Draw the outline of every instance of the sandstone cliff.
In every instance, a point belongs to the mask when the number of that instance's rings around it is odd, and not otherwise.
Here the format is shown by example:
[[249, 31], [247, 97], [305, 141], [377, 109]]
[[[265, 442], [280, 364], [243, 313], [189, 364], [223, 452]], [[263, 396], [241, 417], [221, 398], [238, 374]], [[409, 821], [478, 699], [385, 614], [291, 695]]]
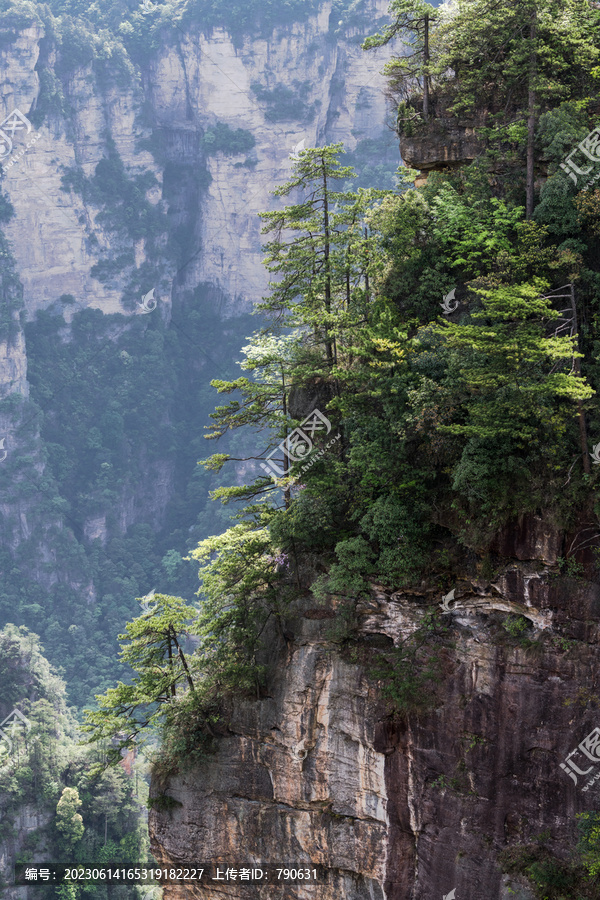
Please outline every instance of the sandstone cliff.
[[[156, 533], [163, 524], [168, 503], [173, 500], [180, 460], [175, 453], [151, 462], [153, 436], [147, 446], [131, 447], [131, 469], [111, 506], [112, 527], [104, 510], [64, 518], [57, 499], [51, 513], [40, 508], [54, 490], [39, 432], [41, 407], [48, 423], [60, 402], [43, 386], [29, 406], [28, 353], [22, 325], [42, 310], [62, 315], [66, 323], [59, 340], [73, 342], [72, 319], [89, 307], [125, 317], [111, 322], [113, 340], [120, 338], [140, 313], [140, 299], [154, 289], [161, 327], [168, 332], [174, 307], [184, 318], [195, 290], [202, 290], [225, 315], [247, 310], [266, 292], [268, 275], [262, 265], [259, 211], [274, 206], [270, 191], [291, 173], [290, 154], [302, 140], [307, 147], [342, 139], [350, 151], [366, 139], [393, 138], [386, 123], [387, 107], [381, 70], [390, 51], [363, 54], [359, 42], [387, 10], [386, 0], [369, 2], [359, 23], [338, 28], [330, 0], [305, 21], [278, 27], [270, 35], [234, 40], [226, 30], [168, 22], [141, 67], [114, 57], [102, 68], [88, 59], [70, 68], [61, 62], [62, 50], [42, 20], [8, 13], [0, 22], [0, 66], [3, 72], [0, 119], [17, 109], [33, 123], [31, 134], [16, 132], [12, 157], [4, 158], [1, 185], [16, 214], [3, 228], [12, 254], [17, 285], [9, 285], [14, 311], [9, 335], [0, 335], [0, 396], [8, 400], [0, 410], [0, 458], [0, 505], [3, 546], [39, 562], [31, 573], [45, 588], [65, 580], [85, 604], [96, 599], [97, 589], [79, 564], [68, 571], [56, 560], [55, 540], [66, 541], [82, 561], [92, 541], [106, 542], [136, 524], [149, 523]], [[117, 220], [116, 207], [80, 187], [108, 157], [121, 163], [137, 202], [154, 224], [153, 234]], [[255, 146], [242, 153], [210, 148], [210, 134], [218, 126], [250, 135]], [[172, 426], [172, 411], [163, 406], [155, 414], [164, 430]], [[26, 481], [46, 488], [25, 493]], [[140, 28], [150, 28], [150, 19], [140, 13]], [[11, 263], [5, 254], [2, 275], [7, 278]], [[196, 431], [202, 428], [197, 411], [191, 413]], [[220, 361], [219, 341], [210, 355]], [[218, 374], [214, 365], [205, 380]], [[194, 520], [180, 524], [187, 532]]]
[[[219, 739], [217, 752], [202, 765], [173, 776], [165, 787], [153, 786], [179, 802], [168, 812], [150, 812], [152, 850], [164, 865], [194, 860], [227, 862], [233, 866], [264, 862], [325, 866], [327, 881], [314, 887], [289, 886], [277, 892], [281, 897], [358, 900], [440, 900], [455, 888], [457, 900], [532, 900], [536, 896], [510, 864], [529, 844], [566, 859], [576, 843], [575, 815], [596, 806], [594, 795], [573, 782], [559, 766], [596, 725], [599, 587], [586, 579], [560, 577], [556, 563], [567, 539], [537, 519], [528, 519], [507, 536], [492, 585], [475, 573], [458, 582], [451, 614], [440, 611], [441, 592], [390, 592], [374, 585], [371, 601], [360, 606], [356, 663], [327, 638], [333, 619], [316, 619], [308, 608], [293, 621], [294, 641], [282, 650], [263, 699], [254, 703], [236, 703], [227, 733]], [[380, 685], [360, 662], [360, 647], [388, 641], [397, 645], [435, 608], [451, 630], [440, 651], [439, 706], [433, 711], [395, 721], [381, 701]], [[273, 889], [230, 885], [199, 888], [166, 886], [164, 899], [271, 896]], [[506, 611], [520, 614], [533, 623], [526, 642], [511, 641], [501, 625]]]
[[[210, 282], [239, 303], [256, 301], [265, 291], [267, 277], [262, 265], [259, 211], [274, 205], [269, 192], [290, 173], [289, 155], [302, 139], [307, 147], [342, 139], [351, 151], [361, 139], [387, 134], [383, 66], [390, 49], [365, 54], [359, 41], [387, 11], [386, 0], [373, 0], [366, 10], [361, 28], [349, 27], [333, 41], [329, 32], [332, 2], [326, 2], [305, 22], [278, 28], [267, 38], [245, 37], [240, 47], [225, 30], [216, 28], [206, 35], [198, 27], [185, 31], [176, 22], [164, 32], [160, 49], [147, 60], [139, 78], [132, 75], [128, 84], [101, 81], [95, 75], [91, 61], [77, 68], [62, 86], [69, 109], [65, 116], [49, 110], [37, 131], [41, 136], [13, 167], [6, 168], [3, 186], [17, 213], [6, 230], [17, 261], [28, 316], [67, 293], [77, 300], [71, 312], [91, 305], [107, 313], [124, 311], [120, 301], [127, 281], [122, 272], [110, 285], [91, 277], [90, 270], [106, 252], [120, 249], [122, 240], [105, 224], [96, 222], [99, 210], [76, 194], [60, 189], [64, 169], [78, 165], [88, 177], [106, 153], [106, 134], [111, 136], [128, 171], [154, 173], [158, 184], [147, 192], [151, 204], [166, 204], [162, 190], [164, 172], [141, 142], [151, 136], [162, 138], [167, 161], [178, 165], [182, 189], [185, 169], [207, 165], [209, 186], [198, 194], [173, 192], [168, 212], [189, 231], [191, 251], [177, 286]], [[2, 119], [16, 107], [26, 116], [35, 113], [40, 97], [40, 63], [52, 69], [53, 61], [42, 48], [47, 35], [40, 24], [20, 28], [0, 50], [0, 65], [6, 74], [0, 106]], [[245, 166], [243, 156], [218, 152], [207, 157], [201, 147], [202, 136], [217, 122], [249, 131], [257, 142]], [[146, 261], [144, 240], [135, 245], [137, 269]], [[168, 270], [160, 296], [167, 304], [172, 297]], [[273, 109], [275, 88], [286, 100], [285, 108]], [[5, 30], [12, 33], [12, 23], [5, 22]]]

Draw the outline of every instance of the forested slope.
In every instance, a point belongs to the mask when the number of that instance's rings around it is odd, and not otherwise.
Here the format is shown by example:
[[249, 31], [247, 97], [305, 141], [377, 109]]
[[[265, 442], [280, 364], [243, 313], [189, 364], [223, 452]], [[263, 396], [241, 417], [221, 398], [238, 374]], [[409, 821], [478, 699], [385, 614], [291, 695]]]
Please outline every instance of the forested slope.
[[[201, 644], [188, 661], [195, 688], [166, 703], [164, 755], [154, 786], [175, 800], [172, 818], [153, 813], [154, 849], [167, 860], [189, 839], [188, 817], [207, 832], [201, 843], [209, 856], [248, 849], [255, 860], [299, 852], [304, 866], [318, 859], [329, 871], [316, 896], [423, 898], [456, 888], [459, 897], [591, 898], [598, 892], [597, 799], [582, 774], [594, 770], [593, 743], [598, 641], [598, 273], [596, 92], [600, 17], [593, 4], [531, 0], [504, 5], [474, 0], [437, 12], [425, 3], [392, 3], [396, 29], [413, 36], [413, 57], [389, 64], [388, 74], [399, 96], [399, 145], [429, 176], [399, 192], [348, 192], [349, 173], [337, 145], [300, 153], [291, 179], [275, 191], [285, 206], [264, 216], [268, 268], [276, 276], [262, 310], [271, 322], [247, 349], [241, 378], [214, 383], [225, 399], [215, 414], [214, 438], [239, 428], [279, 427], [272, 444], [257, 440], [255, 480], [216, 493], [224, 501], [246, 499], [246, 511], [229, 531], [199, 544], [203, 604], [191, 627]], [[123, 697], [110, 694], [104, 701], [125, 729]], [[366, 829], [348, 856], [341, 850], [349, 827]], [[215, 788], [219, 792], [221, 840], [211, 838]], [[197, 737], [182, 736], [189, 709], [197, 711]], [[566, 761], [578, 746], [588, 749], [574, 771]], [[229, 461], [227, 453], [214, 455], [206, 465], [218, 470]], [[352, 696], [369, 711], [366, 724], [352, 705]], [[218, 789], [223, 772], [234, 772], [233, 782]]]
[[[142, 861], [145, 857], [145, 767], [131, 769], [131, 752], [121, 767], [102, 776], [94, 770], [112, 748], [112, 738], [92, 752], [81, 748], [77, 724], [83, 706], [119, 679], [131, 680], [131, 668], [118, 657], [118, 636], [152, 588], [193, 597], [198, 585], [195, 564], [183, 559], [204, 536], [227, 528], [230, 511], [211, 503], [208, 494], [221, 480], [196, 464], [205, 454], [204, 429], [213, 406], [212, 377], [235, 378], [242, 347], [259, 323], [249, 312], [266, 287], [257, 210], [269, 205], [274, 173], [290, 172], [290, 154], [301, 141], [313, 147], [343, 134], [364, 184], [393, 183], [400, 152], [388, 126], [380, 72], [386, 53], [367, 59], [359, 45], [374, 22], [385, 18], [386, 2], [258, 4], [37, 2], [2, 0], [0, 7], [1, 120], [5, 124], [0, 144], [0, 623], [12, 637], [0, 642], [0, 721], [18, 709], [32, 724], [17, 752], [0, 758], [1, 874], [10, 883], [14, 861]], [[23, 671], [38, 661], [52, 683], [64, 676], [60, 689], [47, 687], [47, 677], [12, 679], [16, 657]], [[70, 888], [57, 896], [107, 896], [105, 887]], [[42, 696], [50, 703], [40, 724], [36, 704]], [[10, 890], [10, 898], [35, 895], [31, 887]], [[242, 479], [242, 465], [226, 478], [231, 485]], [[229, 446], [243, 456], [243, 435]], [[15, 109], [18, 130], [5, 125]], [[118, 888], [113, 896], [140, 893]]]
[[[385, 13], [386, 3], [272, 5], [177, 3], [0, 2], [0, 54], [4, 78], [2, 118], [17, 108], [30, 124], [14, 134], [14, 149], [2, 168], [2, 331], [0, 337], [0, 456], [0, 617], [39, 633], [49, 659], [64, 669], [70, 699], [80, 707], [127, 672], [117, 661], [117, 636], [139, 608], [136, 598], [154, 589], [191, 596], [197, 587], [196, 569], [181, 560], [202, 538], [228, 526], [227, 513], [208, 501], [208, 491], [220, 482], [196, 463], [205, 454], [204, 429], [213, 406], [211, 377], [234, 378], [241, 348], [257, 324], [248, 313], [266, 289], [258, 211], [268, 205], [275, 172], [290, 172], [289, 155], [301, 140], [313, 147], [342, 132], [365, 184], [392, 183], [400, 153], [388, 126], [380, 72], [387, 53], [366, 57], [359, 41]], [[29, 149], [25, 137], [40, 136]], [[231, 471], [231, 484], [243, 475]]]

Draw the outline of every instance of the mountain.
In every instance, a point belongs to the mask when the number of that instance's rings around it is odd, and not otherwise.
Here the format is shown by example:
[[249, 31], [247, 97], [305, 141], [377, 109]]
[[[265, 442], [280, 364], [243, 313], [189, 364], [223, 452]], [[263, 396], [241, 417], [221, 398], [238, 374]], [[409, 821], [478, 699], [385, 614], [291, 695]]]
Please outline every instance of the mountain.
[[[0, 472], [1, 618], [39, 632], [50, 659], [63, 666], [71, 698], [80, 705], [126, 672], [115, 660], [116, 636], [138, 607], [135, 600], [153, 588], [188, 594], [197, 589], [195, 571], [180, 560], [203, 537], [222, 528], [226, 520], [206, 499], [214, 479], [198, 470], [197, 460], [207, 455], [203, 432], [214, 403], [210, 378], [232, 376], [242, 343], [261, 324], [248, 314], [267, 289], [258, 212], [277, 204], [270, 191], [290, 170], [293, 149], [343, 139], [364, 184], [392, 181], [400, 155], [389, 123], [381, 70], [388, 51], [364, 54], [359, 42], [386, 14], [386, 3], [299, 5], [285, 13], [258, 5], [245, 25], [228, 5], [209, 14], [202, 4], [114, 4], [92, 9], [59, 0], [51, 5], [3, 3], [1, 30], [3, 72], [2, 120], [19, 110], [12, 151], [3, 165], [3, 330], [0, 336], [0, 429], [5, 456]], [[94, 660], [87, 654], [90, 641], [97, 647]]]

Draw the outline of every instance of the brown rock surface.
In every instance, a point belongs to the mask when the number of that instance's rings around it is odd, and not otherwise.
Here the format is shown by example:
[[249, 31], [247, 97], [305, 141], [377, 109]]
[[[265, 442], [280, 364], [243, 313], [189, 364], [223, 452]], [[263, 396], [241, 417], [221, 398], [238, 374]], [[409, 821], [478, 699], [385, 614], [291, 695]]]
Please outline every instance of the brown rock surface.
[[[299, 617], [295, 640], [282, 653], [267, 697], [254, 703], [239, 702], [217, 752], [202, 765], [170, 779], [165, 792], [181, 804], [169, 812], [150, 812], [151, 848], [162, 864], [218, 860], [237, 867], [254, 863], [321, 864], [328, 870], [325, 884], [279, 888], [226, 885], [212, 887], [166, 886], [165, 900], [196, 897], [280, 897], [289, 900], [440, 900], [456, 888], [456, 900], [532, 900], [533, 894], [519, 879], [503, 874], [499, 853], [540, 839], [553, 854], [566, 858], [576, 842], [575, 815], [597, 807], [593, 789], [584, 793], [560, 768], [560, 763], [598, 723], [597, 705], [599, 586], [591, 581], [563, 577], [547, 569], [549, 549], [560, 545], [561, 535], [541, 535], [534, 525], [518, 534], [518, 546], [534, 548], [538, 558], [506, 560], [491, 584], [460, 582], [451, 614], [443, 616], [451, 628], [440, 686], [441, 705], [433, 712], [400, 724], [386, 716], [376, 685], [360, 664], [344, 660], [326, 637], [332, 622]], [[436, 593], [392, 593], [374, 585], [372, 600], [361, 608], [361, 639], [377, 634], [401, 641], [442, 598]], [[532, 643], [520, 645], [501, 626], [508, 610], [528, 616]], [[308, 751], [303, 762], [293, 756], [296, 749]]]
[[422, 100], [414, 98], [405, 107], [406, 121], [398, 120], [398, 129], [401, 156], [405, 164], [422, 172], [421, 183], [426, 179], [426, 175], [431, 171], [463, 165], [478, 157], [483, 152], [483, 145], [475, 130], [485, 123], [486, 110], [479, 112], [476, 117], [469, 119], [459, 119], [449, 113], [448, 109], [451, 104], [451, 98], [441, 95], [432, 98], [431, 113], [427, 121], [422, 118]]

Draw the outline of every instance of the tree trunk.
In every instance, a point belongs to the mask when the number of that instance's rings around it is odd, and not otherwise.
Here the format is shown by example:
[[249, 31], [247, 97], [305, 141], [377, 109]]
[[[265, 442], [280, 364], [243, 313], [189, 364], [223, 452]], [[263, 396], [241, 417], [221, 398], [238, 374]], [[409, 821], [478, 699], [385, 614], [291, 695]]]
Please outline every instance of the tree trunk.
[[351, 298], [350, 275], [350, 267], [348, 263], [346, 270], [346, 308], [348, 312], [350, 310], [351, 302]]
[[174, 626], [170, 626], [171, 634], [172, 634], [174, 643], [177, 648], [178, 654], [185, 672], [189, 687], [192, 692], [196, 691], [195, 690], [194, 684], [184, 655], [181, 647], [177, 639], [175, 631], [173, 627]]
[[[588, 449], [588, 443], [585, 416], [582, 401], [577, 400], [580, 440], [582, 453], [583, 469], [585, 474], [591, 474], [591, 468]], [[579, 351], [578, 324], [574, 284], [571, 283], [570, 288], [573, 319], [572, 333], [575, 339], [575, 350]], [[581, 376], [581, 366], [579, 357], [574, 357], [574, 368], [577, 375]]]
[[170, 689], [172, 698], [176, 696], [176, 688], [174, 672], [173, 665], [173, 658], [171, 637], [170, 630], [167, 634], [168, 651], [169, 669], [171, 676], [171, 682]]
[[428, 69], [430, 59], [429, 40], [429, 15], [426, 14], [424, 20], [424, 56], [423, 54], [424, 64], [423, 91], [423, 116], [425, 120], [428, 120], [429, 115], [430, 85]]
[[[282, 406], [284, 418], [286, 423], [285, 428], [284, 443], [287, 448], [288, 431], [287, 428], [287, 400], [285, 376], [285, 372], [282, 366], [282, 383], [283, 387], [282, 396]], [[284, 503], [286, 511], [289, 509], [291, 502], [291, 493], [289, 483], [284, 490]], [[284, 470], [286, 475], [289, 475], [290, 463], [289, 458], [284, 452]]]
[[[322, 167], [323, 173], [324, 232], [325, 286], [325, 307], [328, 318], [331, 310], [331, 301], [332, 297], [331, 284], [330, 257], [330, 239], [329, 222], [328, 189], [327, 176], [325, 168], [325, 160], [323, 159]], [[334, 363], [333, 345], [329, 335], [329, 324], [327, 322], [325, 329], [327, 365], [332, 370]]]
[[530, 55], [528, 95], [528, 125], [527, 150], [526, 197], [526, 218], [530, 219], [533, 213], [534, 205], [534, 179], [535, 147], [535, 131], [536, 119], [535, 115], [536, 99], [537, 53], [536, 47], [537, 35], [537, 14], [534, 10], [530, 27], [530, 38], [531, 44]]
[[370, 303], [370, 292], [369, 269], [369, 257], [368, 234], [368, 230], [365, 226], [364, 232], [365, 240], [366, 255], [365, 266], [365, 295], [367, 310]]

